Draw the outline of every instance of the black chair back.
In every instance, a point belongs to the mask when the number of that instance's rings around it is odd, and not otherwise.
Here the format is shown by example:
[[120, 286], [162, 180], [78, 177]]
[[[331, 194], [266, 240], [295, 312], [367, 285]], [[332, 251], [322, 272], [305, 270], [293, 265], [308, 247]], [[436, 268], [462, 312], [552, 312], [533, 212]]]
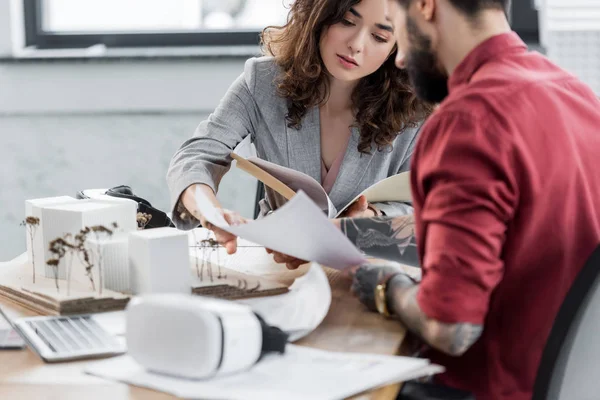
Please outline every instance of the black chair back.
[[[597, 373], [600, 368], [600, 360], [594, 359], [592, 354], [585, 355], [585, 349], [589, 346], [590, 354], [596, 348], [600, 349], [600, 339], [592, 339], [598, 332], [579, 332], [580, 328], [589, 330], [591, 324], [600, 324], [600, 320], [596, 314], [600, 313], [600, 298], [596, 293], [600, 291], [600, 282], [597, 278], [600, 274], [600, 244], [590, 256], [569, 290], [559, 310], [543, 352], [534, 387], [532, 400], [549, 400], [559, 399], [563, 391], [563, 398], [581, 399], [588, 398], [592, 399], [600, 398], [600, 391], [591, 394], [591, 385], [600, 389], [600, 378]], [[578, 393], [565, 394], [563, 389], [568, 388], [577, 388]], [[597, 363], [597, 367], [590, 371], [589, 366], [590, 361], [592, 366]], [[592, 382], [587, 381], [591, 376]], [[577, 373], [572, 370], [578, 368]]]

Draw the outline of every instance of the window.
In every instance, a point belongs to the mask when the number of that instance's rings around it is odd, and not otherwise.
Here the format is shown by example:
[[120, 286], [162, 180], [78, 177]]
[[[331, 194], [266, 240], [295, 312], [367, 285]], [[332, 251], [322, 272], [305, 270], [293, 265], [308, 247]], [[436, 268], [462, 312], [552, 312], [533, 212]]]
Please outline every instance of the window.
[[[100, 44], [110, 48], [186, 46], [256, 46], [259, 42], [259, 33], [265, 26], [284, 24], [289, 6], [293, 0], [24, 0], [26, 45], [40, 49], [85, 48]], [[526, 42], [534, 44], [539, 42], [537, 13], [531, 0], [514, 0], [512, 5], [511, 16], [513, 28]]]
[[259, 44], [259, 33], [265, 26], [284, 24], [287, 15], [289, 0], [82, 0], [24, 0], [26, 45], [44, 49], [69, 48], [85, 48], [100, 44], [110, 47], [212, 46], [250, 46]]
[[511, 19], [511, 26], [519, 35], [524, 41], [530, 44], [539, 44], [539, 30], [538, 13], [534, 5], [534, 0], [512, 0]]

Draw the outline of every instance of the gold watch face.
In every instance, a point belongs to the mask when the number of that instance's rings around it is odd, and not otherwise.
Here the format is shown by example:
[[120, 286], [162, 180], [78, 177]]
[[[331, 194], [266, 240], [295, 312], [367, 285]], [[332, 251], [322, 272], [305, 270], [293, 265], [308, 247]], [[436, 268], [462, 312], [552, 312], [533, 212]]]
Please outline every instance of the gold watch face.
[[385, 298], [385, 286], [380, 284], [376, 286], [375, 291], [375, 302], [377, 310], [380, 314], [384, 315], [388, 315]]

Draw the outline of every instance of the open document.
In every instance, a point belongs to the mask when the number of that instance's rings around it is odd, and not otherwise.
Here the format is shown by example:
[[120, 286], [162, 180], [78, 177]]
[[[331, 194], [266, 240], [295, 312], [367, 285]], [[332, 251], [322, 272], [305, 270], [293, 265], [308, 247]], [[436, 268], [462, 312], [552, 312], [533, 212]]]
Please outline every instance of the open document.
[[197, 188], [196, 195], [197, 208], [201, 210], [205, 218], [214, 225], [235, 235], [271, 249], [304, 260], [317, 262], [325, 266], [337, 269], [344, 269], [365, 262], [365, 257], [329, 220], [304, 192], [299, 192], [286, 204], [265, 218], [251, 221], [245, 224], [235, 226], [229, 225], [219, 211], [201, 191]]
[[317, 400], [342, 399], [381, 386], [442, 372], [444, 368], [431, 364], [424, 359], [364, 354], [328, 352], [289, 344], [284, 354], [268, 355], [248, 371], [232, 375], [205, 380], [188, 380], [152, 373], [145, 370], [129, 356], [122, 356], [95, 364], [85, 369], [87, 373], [100, 377], [165, 392], [182, 398], [207, 399], [282, 400], [308, 399]]
[[410, 172], [408, 171], [397, 174], [377, 182], [363, 191], [339, 210], [336, 209], [321, 184], [308, 175], [290, 168], [284, 167], [256, 157], [246, 159], [232, 152], [231, 156], [237, 161], [237, 167], [247, 172], [269, 187], [289, 200], [295, 192], [304, 191], [312, 201], [331, 218], [338, 217], [361, 196], [365, 196], [368, 202], [372, 203], [389, 201], [400, 202], [412, 202], [410, 183]]

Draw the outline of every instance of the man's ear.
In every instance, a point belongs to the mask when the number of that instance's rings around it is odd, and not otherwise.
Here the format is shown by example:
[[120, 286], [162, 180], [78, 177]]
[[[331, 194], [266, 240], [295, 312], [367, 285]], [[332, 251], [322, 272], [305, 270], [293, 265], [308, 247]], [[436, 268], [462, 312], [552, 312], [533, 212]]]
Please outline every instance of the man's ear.
[[436, 9], [437, 4], [437, 0], [416, 0], [416, 6], [417, 12], [420, 13], [424, 20], [428, 22], [432, 21], [434, 17]]

